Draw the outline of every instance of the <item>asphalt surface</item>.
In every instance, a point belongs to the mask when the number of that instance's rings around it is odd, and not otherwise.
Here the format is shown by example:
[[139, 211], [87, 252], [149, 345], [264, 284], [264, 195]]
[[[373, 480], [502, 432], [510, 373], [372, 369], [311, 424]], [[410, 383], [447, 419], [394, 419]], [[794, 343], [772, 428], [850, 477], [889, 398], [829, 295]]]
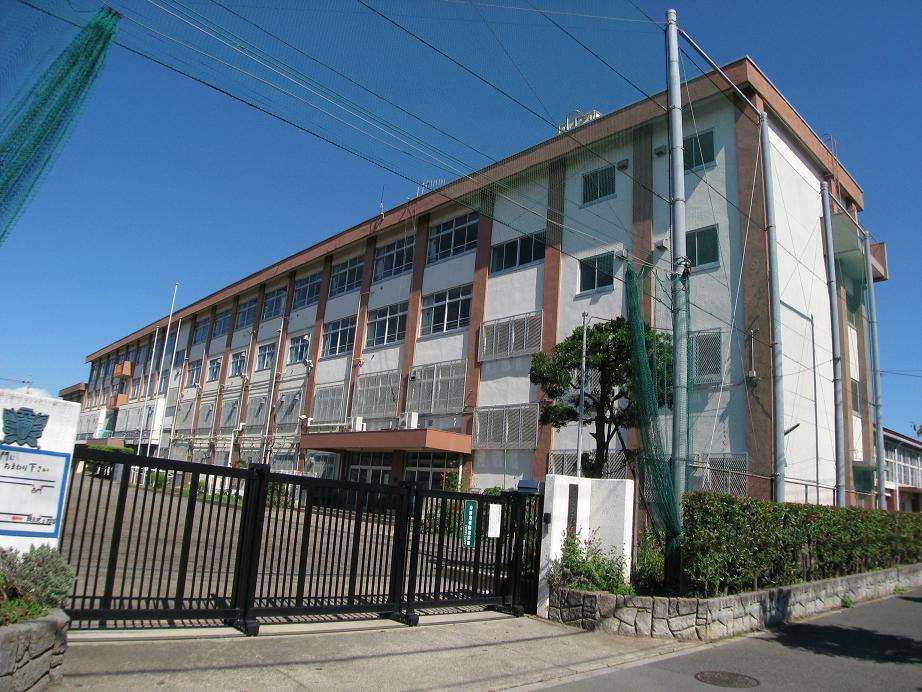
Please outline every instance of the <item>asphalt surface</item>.
[[[757, 688], [767, 690], [834, 690], [841, 692], [852, 690], [922, 690], [922, 588], [904, 594], [788, 625], [776, 631], [699, 647], [689, 652], [607, 672], [576, 676], [561, 684], [541, 685], [541, 689], [566, 690], [715, 690], [715, 685], [701, 682], [694, 676], [710, 672], [725, 683], [733, 680], [726, 673], [745, 676], [758, 682]], [[736, 679], [737, 686], [746, 680]]]

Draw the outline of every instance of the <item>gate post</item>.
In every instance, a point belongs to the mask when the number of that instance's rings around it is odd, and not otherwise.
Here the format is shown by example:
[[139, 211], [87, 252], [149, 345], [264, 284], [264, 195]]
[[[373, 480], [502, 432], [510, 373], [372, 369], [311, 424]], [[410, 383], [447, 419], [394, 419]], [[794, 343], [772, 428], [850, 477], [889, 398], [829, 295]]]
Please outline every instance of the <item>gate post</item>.
[[509, 607], [513, 615], [517, 617], [524, 615], [524, 608], [521, 602], [521, 594], [520, 581], [521, 581], [525, 515], [524, 508], [524, 496], [516, 490], [506, 493], [510, 500], [510, 508], [511, 514], [510, 529], [513, 551], [507, 587], [507, 591], [509, 595]]
[[[113, 471], [119, 463], [124, 463], [121, 473], [115, 514], [113, 525], [103, 598], [101, 604], [101, 610], [106, 611], [111, 610], [111, 605], [114, 589], [116, 566], [117, 566], [125, 507], [129, 488], [130, 472], [129, 462], [115, 462], [112, 467]], [[105, 620], [101, 620], [101, 624], [105, 624]], [[116, 481], [110, 479], [110, 483]]]
[[395, 611], [388, 613], [382, 613], [382, 617], [386, 617], [394, 619], [402, 619], [402, 611], [405, 603], [404, 594], [404, 585], [407, 574], [407, 543], [409, 527], [409, 516], [411, 505], [411, 497], [414, 490], [412, 482], [401, 482], [399, 486], [401, 494], [398, 499], [397, 514], [395, 520], [395, 535], [390, 563], [390, 573], [388, 603], [395, 605]]
[[404, 616], [407, 625], [412, 626], [418, 625], [419, 618], [415, 611], [414, 606], [416, 598], [417, 577], [419, 566], [419, 554], [422, 523], [423, 497], [420, 491], [420, 486], [415, 482], [411, 482], [408, 486], [408, 497], [413, 497], [413, 516], [411, 550], [409, 564], [408, 584], [405, 603]]
[[264, 520], [268, 490], [269, 464], [251, 464], [250, 469], [253, 473], [246, 486], [243, 512], [238, 540], [238, 555], [233, 594], [234, 607], [238, 610], [237, 618], [229, 624], [248, 636], [258, 635], [259, 625], [257, 620], [249, 615], [254, 604]]

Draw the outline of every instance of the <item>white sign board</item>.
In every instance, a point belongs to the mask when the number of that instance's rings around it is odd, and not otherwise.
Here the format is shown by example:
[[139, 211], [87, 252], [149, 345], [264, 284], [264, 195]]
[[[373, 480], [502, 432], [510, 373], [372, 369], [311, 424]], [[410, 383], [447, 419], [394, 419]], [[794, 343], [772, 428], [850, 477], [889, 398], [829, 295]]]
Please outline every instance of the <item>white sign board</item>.
[[64, 504], [80, 408], [79, 404], [51, 398], [0, 390], [0, 412], [3, 436], [0, 440], [0, 547], [26, 550], [31, 546], [46, 544], [57, 546], [65, 508]]
[[488, 538], [498, 538], [500, 535], [502, 505], [498, 504], [490, 504], [489, 509], [487, 535]]

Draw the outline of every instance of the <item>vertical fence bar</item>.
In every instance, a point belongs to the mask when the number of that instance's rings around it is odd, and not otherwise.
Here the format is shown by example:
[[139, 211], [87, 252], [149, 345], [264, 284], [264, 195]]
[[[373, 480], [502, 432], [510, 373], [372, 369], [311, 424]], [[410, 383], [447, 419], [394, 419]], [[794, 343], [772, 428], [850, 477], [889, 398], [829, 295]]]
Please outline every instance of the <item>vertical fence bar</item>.
[[415, 612], [414, 604], [416, 599], [417, 574], [419, 566], [419, 554], [423, 499], [419, 486], [414, 482], [408, 486], [414, 500], [412, 534], [408, 581], [404, 613], [407, 624], [413, 626], [418, 625], [418, 616]]
[[392, 556], [390, 562], [390, 573], [388, 602], [396, 607], [395, 613], [399, 613], [405, 604], [403, 588], [407, 562], [407, 546], [411, 497], [413, 490], [412, 484], [401, 483], [400, 488], [401, 493], [398, 499], [397, 513], [394, 530], [396, 534], [393, 538]]
[[129, 464], [122, 461], [122, 472], [120, 476], [120, 483], [112, 529], [112, 537], [110, 541], [110, 546], [103, 597], [101, 606], [104, 611], [111, 610], [112, 600], [116, 575], [116, 568], [121, 538], [122, 526], [129, 485]]
[[176, 610], [182, 610], [184, 602], [186, 578], [196, 504], [199, 480], [199, 471], [193, 471], [190, 478], [184, 523], [183, 535], [181, 545], [176, 589], [174, 599]]
[[259, 622], [250, 616], [250, 610], [254, 604], [260, 558], [260, 550], [267, 499], [269, 466], [264, 464], [251, 464], [250, 469], [252, 473], [245, 490], [244, 515], [241, 524], [241, 536], [239, 543], [237, 570], [235, 577], [234, 606], [237, 610], [237, 616], [232, 625], [248, 636], [255, 636], [259, 630]]

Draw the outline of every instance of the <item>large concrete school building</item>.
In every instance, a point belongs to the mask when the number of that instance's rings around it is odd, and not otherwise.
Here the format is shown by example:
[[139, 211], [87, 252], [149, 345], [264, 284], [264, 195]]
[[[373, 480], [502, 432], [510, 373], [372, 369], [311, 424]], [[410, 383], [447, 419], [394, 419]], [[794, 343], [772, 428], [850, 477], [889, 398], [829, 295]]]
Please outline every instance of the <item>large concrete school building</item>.
[[[162, 371], [158, 371], [167, 316], [87, 356], [90, 366], [79, 438], [108, 438], [146, 445], [162, 457], [217, 464], [268, 459], [273, 467], [379, 483], [410, 479], [440, 485], [446, 472], [463, 467], [465, 485], [483, 488], [543, 476], [576, 449], [575, 425], [557, 432], [538, 425], [540, 393], [529, 381], [531, 353], [549, 349], [580, 325], [582, 312], [606, 319], [625, 313], [624, 275], [628, 261], [666, 278], [671, 265], [666, 128], [662, 94], [589, 121], [437, 191], [427, 193], [246, 277], [175, 312]], [[711, 75], [689, 82], [685, 112], [687, 209], [694, 352], [692, 406], [696, 460], [695, 483], [743, 483], [739, 491], [769, 498], [772, 473], [771, 331], [764, 201], [755, 113]], [[795, 426], [786, 437], [788, 499], [831, 502], [835, 478], [832, 350], [819, 186], [826, 179], [837, 202], [834, 219], [846, 417], [847, 487], [854, 502], [854, 467], [873, 463], [868, 336], [857, 214], [864, 208], [863, 190], [754, 62], [745, 57], [724, 70], [770, 116], [782, 306], [785, 429]], [[669, 329], [668, 281], [648, 280], [644, 311], [655, 328]], [[874, 245], [874, 281], [887, 279], [886, 248]]]

